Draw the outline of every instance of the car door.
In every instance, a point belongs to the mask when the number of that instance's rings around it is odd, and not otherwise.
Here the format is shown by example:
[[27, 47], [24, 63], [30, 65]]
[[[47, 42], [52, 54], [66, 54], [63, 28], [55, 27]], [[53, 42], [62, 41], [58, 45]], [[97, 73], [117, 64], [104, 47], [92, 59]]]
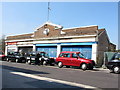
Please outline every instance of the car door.
[[74, 66], [80, 66], [80, 60], [78, 60], [78, 55], [76, 53], [72, 53], [71, 58], [71, 65]]
[[57, 59], [58, 62], [62, 62], [64, 66], [65, 65], [70, 65], [70, 53], [61, 53]]
[[70, 53], [65, 53], [63, 59], [64, 57], [64, 65], [66, 65], [70, 66], [71, 64], [70, 54], [71, 55]]
[[11, 60], [15, 60], [15, 58], [13, 57], [15, 57], [14, 53], [11, 53], [9, 56], [10, 61]]

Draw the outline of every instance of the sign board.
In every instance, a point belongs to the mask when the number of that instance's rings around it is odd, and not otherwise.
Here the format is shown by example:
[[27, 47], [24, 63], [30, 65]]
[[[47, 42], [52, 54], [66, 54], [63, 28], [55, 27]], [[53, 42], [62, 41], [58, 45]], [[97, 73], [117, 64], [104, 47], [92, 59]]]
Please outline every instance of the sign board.
[[10, 45], [16, 45], [18, 43], [16, 42], [8, 42], [5, 44]]

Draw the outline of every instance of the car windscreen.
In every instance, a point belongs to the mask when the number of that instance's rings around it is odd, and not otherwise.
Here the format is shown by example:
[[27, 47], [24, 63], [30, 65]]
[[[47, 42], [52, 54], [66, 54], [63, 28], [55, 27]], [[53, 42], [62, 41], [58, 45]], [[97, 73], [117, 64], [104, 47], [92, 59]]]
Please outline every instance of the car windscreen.
[[16, 55], [20, 56], [20, 53], [16, 52], [13, 54]]
[[119, 60], [120, 60], [120, 53], [118, 54], [116, 54], [114, 59]]
[[30, 56], [36, 56], [36, 53], [31, 53]]
[[49, 57], [47, 53], [40, 53], [40, 56]]
[[81, 53], [76, 54], [81, 58], [87, 58]]

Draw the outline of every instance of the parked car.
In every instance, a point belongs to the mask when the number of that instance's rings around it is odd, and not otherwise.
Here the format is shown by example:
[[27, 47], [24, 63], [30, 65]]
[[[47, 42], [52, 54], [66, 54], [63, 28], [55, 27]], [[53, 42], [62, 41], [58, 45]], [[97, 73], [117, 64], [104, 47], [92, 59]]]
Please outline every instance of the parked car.
[[93, 69], [94, 65], [95, 67], [95, 62], [92, 60], [86, 59], [82, 53], [78, 52], [64, 51], [63, 53], [62, 51], [58, 57], [57, 59], [56, 57], [56, 61], [57, 63], [59, 68], [63, 67], [64, 66], [77, 66], [84, 70], [89, 69]]
[[26, 59], [26, 63], [31, 64], [39, 64], [41, 62], [39, 60], [40, 56], [38, 52], [31, 52], [27, 54]]
[[111, 60], [109, 61], [108, 61], [107, 65], [106, 65], [108, 69], [112, 72], [117, 73], [117, 74], [120, 73], [120, 53], [115, 53]]
[[6, 61], [6, 57], [3, 51], [0, 51], [0, 60], [4, 61], [5, 59]]
[[55, 63], [55, 59], [54, 58], [50, 58], [46, 52], [40, 52], [39, 55], [40, 53], [40, 58], [39, 59], [42, 65], [49, 65], [47, 64], [51, 65], [54, 65]]
[[22, 54], [18, 52], [8, 52], [7, 58], [6, 56], [8, 62], [14, 62], [19, 63], [17, 62], [24, 63], [26, 62], [26, 59], [23, 54]]
[[46, 65], [51, 64], [49, 65], [54, 65], [55, 60], [53, 59], [55, 58], [50, 58], [47, 53], [43, 52], [31, 52], [31, 54], [30, 52], [26, 58], [27, 58], [27, 63], [29, 64], [33, 64]]

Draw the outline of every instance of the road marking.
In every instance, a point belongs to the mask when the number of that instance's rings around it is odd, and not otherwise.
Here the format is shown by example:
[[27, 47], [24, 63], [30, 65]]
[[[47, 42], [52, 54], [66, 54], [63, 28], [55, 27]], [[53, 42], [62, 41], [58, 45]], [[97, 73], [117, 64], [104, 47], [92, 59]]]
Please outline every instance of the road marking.
[[20, 72], [10, 72], [10, 73], [23, 76], [36, 79], [39, 80], [43, 80], [51, 82], [55, 82], [69, 85], [74, 86], [80, 87], [83, 88], [87, 88], [96, 89], [98, 87], [95, 87], [87, 85], [77, 83], [73, 82], [71, 82], [60, 80], [50, 78], [46, 77], [36, 76], [37, 75], [28, 74]]

